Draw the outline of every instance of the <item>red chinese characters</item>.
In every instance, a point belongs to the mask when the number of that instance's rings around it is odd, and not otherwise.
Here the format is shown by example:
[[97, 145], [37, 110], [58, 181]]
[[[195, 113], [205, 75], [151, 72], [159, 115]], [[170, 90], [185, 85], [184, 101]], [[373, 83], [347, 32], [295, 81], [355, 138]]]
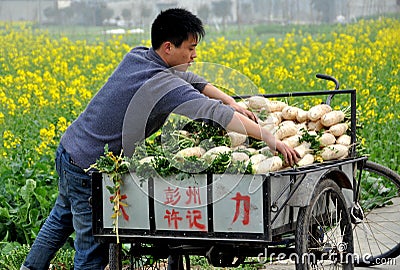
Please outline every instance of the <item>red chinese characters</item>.
[[180, 222], [182, 219], [183, 218], [179, 216], [180, 213], [174, 209], [171, 210], [171, 211], [167, 209], [166, 212], [166, 214], [163, 218], [168, 220], [168, 227], [174, 226], [173, 227], [174, 229], [178, 229], [179, 220]]
[[168, 187], [165, 191], [164, 189], [165, 193], [166, 201], [165, 200], [164, 204], [175, 205], [179, 202], [181, 197], [179, 189], [179, 187], [173, 189], [170, 187]]
[[250, 221], [250, 196], [246, 195], [242, 195], [241, 193], [237, 192], [235, 197], [231, 198], [231, 199], [236, 201], [235, 213], [233, 219], [232, 223], [235, 223], [237, 220], [240, 214], [240, 207], [242, 201], [243, 203], [243, 215], [242, 224], [244, 225], [248, 225]]
[[[202, 231], [206, 231], [206, 226], [204, 223], [203, 213], [202, 209], [198, 209], [202, 202], [199, 187], [190, 186], [188, 187], [179, 187], [173, 188], [169, 187], [164, 189], [165, 199], [164, 204], [171, 206], [171, 209], [166, 209], [164, 217], [167, 220], [169, 228], [177, 230], [185, 226], [189, 228]], [[183, 195], [186, 199], [182, 202], [185, 207], [179, 208], [178, 207]]]
[[[201, 193], [200, 187], [192, 186], [182, 187], [168, 186], [163, 189], [164, 194], [163, 203], [165, 207], [163, 209], [163, 218], [167, 229], [176, 230], [207, 231], [207, 223], [208, 219], [207, 214], [207, 206], [202, 204], [203, 202], [207, 202], [207, 193]], [[238, 192], [224, 198], [225, 202], [224, 204], [225, 213], [233, 213], [231, 224], [235, 223], [240, 226], [250, 226], [250, 217], [251, 195], [244, 193]]]
[[202, 225], [199, 221], [202, 219], [202, 212], [199, 210], [188, 210], [186, 216], [189, 222], [189, 228], [193, 228], [194, 227], [199, 229], [203, 231], [205, 231], [206, 227], [203, 223]]
[[[196, 205], [201, 205], [201, 201], [200, 192], [198, 187], [193, 187], [189, 186], [186, 192], [188, 199], [185, 203], [186, 205], [190, 205], [192, 203]], [[193, 203], [192, 201], [193, 199]]]

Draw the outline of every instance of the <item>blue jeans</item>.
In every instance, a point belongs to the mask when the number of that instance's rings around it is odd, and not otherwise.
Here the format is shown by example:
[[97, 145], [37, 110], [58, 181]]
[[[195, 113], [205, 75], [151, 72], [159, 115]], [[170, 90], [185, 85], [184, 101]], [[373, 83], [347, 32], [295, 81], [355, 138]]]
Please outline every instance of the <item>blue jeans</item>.
[[74, 165], [69, 155], [60, 143], [56, 153], [56, 167], [59, 177], [59, 194], [55, 204], [49, 216], [40, 230], [21, 269], [40, 270], [47, 270], [51, 260], [55, 254], [64, 244], [70, 235], [75, 231], [76, 235], [74, 243], [75, 250], [74, 269], [95, 270], [99, 270], [104, 269], [108, 262], [108, 245], [95, 242], [92, 232], [92, 210], [90, 201], [91, 197], [91, 177], [87, 174], [79, 167]]

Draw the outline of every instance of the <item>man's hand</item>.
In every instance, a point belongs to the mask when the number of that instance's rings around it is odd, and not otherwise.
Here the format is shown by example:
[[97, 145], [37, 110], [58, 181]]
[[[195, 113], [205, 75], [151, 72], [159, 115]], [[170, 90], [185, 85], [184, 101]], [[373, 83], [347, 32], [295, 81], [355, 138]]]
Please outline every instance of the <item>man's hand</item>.
[[280, 152], [284, 157], [286, 163], [290, 165], [291, 167], [295, 165], [299, 160], [300, 159], [300, 155], [295, 150], [284, 143], [278, 140], [276, 140], [276, 150]]
[[209, 83], [208, 83], [203, 90], [202, 93], [210, 98], [220, 100], [225, 104], [231, 106], [234, 110], [252, 120], [257, 123], [257, 117], [250, 111], [246, 109], [245, 109], [238, 104], [236, 102], [233, 97], [230, 96], [220, 90], [216, 87]]
[[258, 120], [254, 113], [242, 107], [238, 104], [236, 102], [229, 105], [236, 110], [234, 111], [236, 111], [247, 117], [257, 123], [258, 123]]

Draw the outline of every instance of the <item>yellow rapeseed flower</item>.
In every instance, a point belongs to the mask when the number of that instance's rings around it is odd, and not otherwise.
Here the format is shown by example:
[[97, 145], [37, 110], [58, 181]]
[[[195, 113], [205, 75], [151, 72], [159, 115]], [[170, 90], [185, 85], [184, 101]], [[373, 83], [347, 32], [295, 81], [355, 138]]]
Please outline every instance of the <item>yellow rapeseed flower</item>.
[[70, 123], [68, 123], [66, 118], [62, 116], [61, 115], [58, 119], [57, 125], [57, 129], [62, 133], [66, 130], [69, 124]]

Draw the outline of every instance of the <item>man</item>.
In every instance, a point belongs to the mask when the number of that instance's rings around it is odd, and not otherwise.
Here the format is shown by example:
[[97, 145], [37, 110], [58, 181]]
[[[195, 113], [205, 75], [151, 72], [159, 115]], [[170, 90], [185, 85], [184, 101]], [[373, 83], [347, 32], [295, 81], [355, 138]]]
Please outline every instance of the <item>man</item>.
[[234, 99], [221, 91], [197, 75], [186, 71], [196, 57], [196, 46], [205, 33], [202, 23], [195, 15], [183, 9], [169, 9], [159, 14], [151, 26], [152, 48], [139, 47], [132, 49], [124, 58], [105, 84], [93, 98], [84, 111], [68, 128], [62, 138], [56, 154], [56, 168], [59, 175], [59, 195], [55, 205], [37, 237], [21, 269], [48, 269], [49, 263], [58, 249], [62, 247], [68, 237], [75, 231], [76, 235], [74, 244], [76, 252], [74, 262], [75, 269], [103, 269], [108, 262], [108, 247], [95, 242], [92, 233], [92, 211], [90, 203], [91, 189], [91, 176], [84, 171], [104, 153], [104, 147], [107, 143], [111, 152], [120, 153], [123, 148], [126, 155], [133, 153], [133, 144], [144, 139], [160, 128], [168, 116], [172, 112], [195, 118], [209, 119], [229, 130], [243, 133], [266, 142], [270, 147], [282, 153], [287, 163], [294, 164], [297, 160], [297, 153], [281, 142], [276, 140], [272, 134], [259, 126], [253, 114], [237, 105]]

